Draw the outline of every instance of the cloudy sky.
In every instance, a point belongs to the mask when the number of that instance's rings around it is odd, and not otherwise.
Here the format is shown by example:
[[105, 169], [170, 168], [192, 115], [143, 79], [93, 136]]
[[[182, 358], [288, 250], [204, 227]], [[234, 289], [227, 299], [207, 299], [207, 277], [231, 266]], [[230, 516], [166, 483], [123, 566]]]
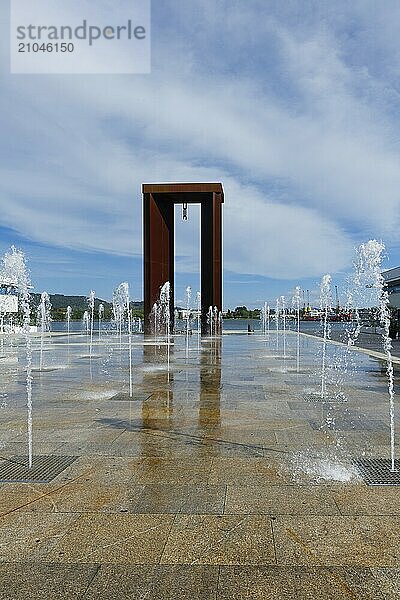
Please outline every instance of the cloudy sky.
[[[323, 274], [329, 272], [340, 287], [352, 264], [354, 246], [371, 238], [384, 239], [388, 255], [385, 267], [400, 265], [400, 41], [400, 3], [396, 0], [285, 0], [152, 0], [152, 72], [148, 75], [11, 75], [9, 64], [9, 16], [6, 2], [1, 3], [0, 142], [0, 254], [14, 243], [27, 253], [36, 291], [86, 294], [90, 288], [106, 299], [121, 280], [129, 280], [134, 298], [142, 299], [142, 242], [140, 185], [145, 181], [222, 181], [225, 189], [224, 222], [224, 307], [254, 306], [288, 292], [297, 284], [313, 290]], [[198, 209], [192, 208], [189, 223], [182, 223], [177, 210], [177, 301], [182, 298], [185, 284], [198, 288]]]

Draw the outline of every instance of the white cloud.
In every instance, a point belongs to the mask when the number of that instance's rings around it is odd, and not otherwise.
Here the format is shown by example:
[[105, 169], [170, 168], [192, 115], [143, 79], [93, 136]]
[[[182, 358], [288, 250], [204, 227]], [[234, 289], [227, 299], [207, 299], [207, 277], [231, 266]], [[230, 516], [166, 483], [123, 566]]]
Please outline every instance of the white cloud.
[[[225, 220], [225, 266], [233, 271], [281, 278], [317, 276], [324, 272], [344, 269], [351, 261], [352, 238], [372, 235], [395, 239], [400, 222], [400, 154], [393, 136], [391, 115], [377, 115], [376, 90], [382, 89], [372, 76], [349, 65], [334, 33], [322, 28], [307, 36], [271, 18], [266, 25], [273, 33], [281, 68], [292, 91], [279, 94], [269, 85], [268, 73], [259, 73], [259, 79], [250, 81], [246, 75], [198, 69], [196, 53], [190, 51], [191, 40], [187, 40], [189, 59], [175, 53], [176, 47], [155, 39], [154, 70], [152, 76], [97, 78], [7, 78], [0, 108], [11, 120], [6, 138], [1, 144], [4, 153], [10, 147], [0, 172], [2, 223], [33, 239], [62, 246], [104, 251], [123, 255], [141, 252], [141, 181], [223, 180], [226, 189]], [[240, 43], [240, 13], [231, 12], [228, 23], [234, 46]], [[203, 2], [202, 19], [214, 19]], [[186, 231], [188, 253], [192, 252], [190, 230]], [[257, 16], [246, 7], [246, 23]], [[170, 67], [164, 72], [159, 71], [158, 62]], [[373, 97], [360, 97], [360, 87]]]

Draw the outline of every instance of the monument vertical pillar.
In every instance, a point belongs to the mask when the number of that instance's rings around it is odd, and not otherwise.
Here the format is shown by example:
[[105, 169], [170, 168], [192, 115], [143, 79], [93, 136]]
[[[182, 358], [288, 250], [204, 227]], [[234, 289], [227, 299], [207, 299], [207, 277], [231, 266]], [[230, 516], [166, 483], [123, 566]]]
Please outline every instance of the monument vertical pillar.
[[144, 240], [144, 327], [145, 333], [151, 333], [149, 317], [154, 303], [159, 299], [160, 287], [169, 280], [171, 287], [171, 303], [172, 307], [171, 314], [173, 315], [174, 262], [174, 204], [159, 196], [150, 193], [143, 196]]
[[208, 201], [202, 202], [201, 207], [201, 295], [202, 305], [201, 326], [203, 335], [209, 332], [209, 328], [207, 321], [207, 315], [210, 306], [218, 308], [218, 311], [222, 310], [222, 201], [221, 194], [217, 193], [213, 193]]

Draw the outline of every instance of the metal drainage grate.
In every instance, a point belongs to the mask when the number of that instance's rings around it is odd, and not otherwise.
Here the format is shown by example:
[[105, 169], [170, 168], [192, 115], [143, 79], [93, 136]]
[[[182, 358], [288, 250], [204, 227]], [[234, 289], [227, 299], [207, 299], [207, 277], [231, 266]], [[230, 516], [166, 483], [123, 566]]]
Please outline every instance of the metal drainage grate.
[[65, 469], [71, 465], [79, 456], [67, 456], [47, 455], [45, 456], [34, 456], [32, 467], [29, 469], [27, 456], [14, 456], [9, 459], [5, 459], [0, 462], [0, 483], [10, 482], [33, 483], [47, 483], [51, 481]]
[[359, 471], [362, 478], [368, 485], [375, 486], [381, 485], [388, 486], [400, 486], [400, 460], [395, 460], [395, 471], [391, 472], [391, 460], [387, 459], [371, 458], [360, 458], [352, 461]]
[[345, 396], [340, 394], [336, 396], [326, 396], [322, 397], [320, 393], [308, 393], [303, 395], [303, 400], [307, 402], [311, 402], [332, 403], [346, 403], [347, 399]]
[[117, 401], [132, 402], [134, 401], [139, 402], [143, 402], [147, 400], [151, 395], [152, 394], [146, 393], [135, 393], [131, 396], [130, 397], [129, 393], [122, 392], [120, 392], [110, 398], [110, 400]]

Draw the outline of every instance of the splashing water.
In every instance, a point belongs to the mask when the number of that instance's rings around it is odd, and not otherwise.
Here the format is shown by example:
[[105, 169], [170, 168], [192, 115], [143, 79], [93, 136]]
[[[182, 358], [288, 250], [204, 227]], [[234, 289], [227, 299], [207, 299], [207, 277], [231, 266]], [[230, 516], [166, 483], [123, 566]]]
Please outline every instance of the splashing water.
[[186, 343], [186, 355], [188, 355], [189, 349], [189, 340], [190, 320], [190, 311], [191, 297], [192, 291], [190, 286], [189, 285], [186, 289]]
[[219, 323], [218, 316], [219, 314], [217, 306], [214, 306], [213, 313], [214, 329], [214, 333], [215, 335], [219, 334], [219, 327], [218, 329]]
[[[358, 300], [357, 296], [363, 298], [364, 302], [369, 303], [378, 307], [380, 322], [383, 328], [382, 340], [387, 366], [386, 371], [388, 378], [390, 433], [391, 471], [395, 472], [395, 416], [394, 393], [394, 377], [392, 356], [391, 352], [392, 346], [392, 341], [389, 334], [390, 326], [390, 321], [389, 298], [388, 292], [385, 288], [385, 282], [381, 272], [382, 268], [382, 256], [386, 246], [383, 243], [376, 240], [371, 240], [366, 243], [360, 245], [356, 252], [354, 283], [356, 298]], [[355, 333], [351, 339], [352, 344], [354, 344], [359, 334], [361, 326], [359, 319]]]
[[260, 321], [261, 331], [265, 336], [266, 327], [265, 318], [266, 320], [265, 313], [265, 309], [266, 303], [263, 304], [265, 305], [261, 308], [260, 313]]
[[95, 303], [95, 291], [91, 290], [87, 298], [88, 305], [90, 317], [90, 342], [89, 351], [90, 359], [92, 355], [93, 337], [94, 313]]
[[67, 328], [68, 343], [69, 345], [70, 327], [71, 318], [72, 314], [72, 310], [71, 306], [67, 306], [66, 312]]
[[330, 328], [328, 320], [329, 313], [332, 305], [331, 284], [331, 275], [327, 274], [322, 277], [320, 288], [320, 299], [321, 315], [323, 330], [322, 362], [321, 367], [321, 398], [325, 398], [326, 388], [326, 356], [327, 342], [330, 338]]
[[52, 306], [50, 300], [50, 298], [47, 292], [43, 292], [41, 295], [41, 299], [40, 304], [38, 310], [39, 322], [41, 335], [40, 336], [40, 362], [39, 367], [41, 371], [43, 367], [43, 360], [44, 338], [45, 333], [50, 330], [51, 316], [51, 310]]
[[154, 302], [150, 315], [150, 319], [153, 333], [154, 333], [155, 338], [156, 342], [160, 334], [160, 308], [157, 302], [155, 304]]
[[113, 307], [113, 319], [115, 323], [118, 336], [119, 336], [120, 350], [122, 350], [122, 333], [124, 318], [126, 307], [125, 302], [126, 302], [124, 294], [125, 294], [123, 284], [121, 284], [114, 290], [112, 299]]
[[269, 307], [265, 301], [263, 306], [260, 312], [260, 316], [263, 335], [266, 336], [268, 330], [268, 338], [269, 336], [269, 311], [270, 313]]
[[275, 318], [276, 332], [276, 350], [278, 353], [279, 347], [279, 320], [280, 306], [280, 302], [278, 297], [276, 300]]
[[281, 299], [281, 303], [283, 322], [283, 358], [285, 359], [287, 358], [286, 351], [286, 313], [285, 298], [282, 294]]
[[335, 451], [328, 452], [328, 456], [316, 453], [311, 457], [309, 451], [300, 451], [292, 456], [292, 465], [294, 472], [294, 479], [300, 483], [305, 475], [317, 483], [328, 481], [332, 481], [346, 483], [360, 479], [357, 470], [344, 456], [342, 456]]
[[197, 340], [198, 350], [200, 347], [201, 325], [201, 295], [200, 291], [197, 291], [196, 295], [197, 299]]
[[101, 338], [101, 325], [104, 315], [104, 306], [101, 302], [99, 305], [98, 314], [98, 318], [99, 326], [98, 324], [99, 330], [98, 335], [99, 337], [99, 341]]
[[297, 331], [296, 366], [297, 373], [299, 372], [300, 362], [300, 310], [301, 294], [301, 290], [300, 286], [295, 286], [295, 293], [292, 300], [292, 303], [296, 311]]
[[30, 319], [31, 315], [30, 308], [30, 274], [25, 262], [25, 257], [22, 251], [12, 246], [9, 252], [6, 253], [3, 258], [3, 274], [5, 277], [15, 281], [19, 294], [23, 317], [23, 333], [25, 341], [26, 351], [26, 380], [27, 402], [27, 422], [28, 444], [28, 460], [29, 468], [32, 468], [33, 452], [33, 434], [32, 401], [32, 352], [30, 332]]
[[120, 330], [122, 331], [122, 323], [126, 313], [128, 328], [128, 348], [129, 370], [129, 394], [131, 398], [133, 394], [132, 362], [132, 324], [130, 308], [130, 302], [129, 285], [126, 281], [119, 285], [115, 291], [115, 296], [117, 300], [118, 309], [121, 322]]
[[90, 328], [90, 319], [88, 311], [84, 311], [82, 319], [82, 328], [85, 333], [86, 331], [86, 334], [89, 334]]
[[207, 323], [209, 326], [209, 333], [211, 337], [213, 334], [213, 310], [212, 306], [210, 306], [207, 315]]
[[170, 328], [171, 324], [170, 307], [170, 296], [171, 292], [170, 283], [166, 282], [162, 287], [160, 293], [160, 305], [161, 313], [166, 335], [167, 341], [167, 377], [168, 383], [170, 378]]

